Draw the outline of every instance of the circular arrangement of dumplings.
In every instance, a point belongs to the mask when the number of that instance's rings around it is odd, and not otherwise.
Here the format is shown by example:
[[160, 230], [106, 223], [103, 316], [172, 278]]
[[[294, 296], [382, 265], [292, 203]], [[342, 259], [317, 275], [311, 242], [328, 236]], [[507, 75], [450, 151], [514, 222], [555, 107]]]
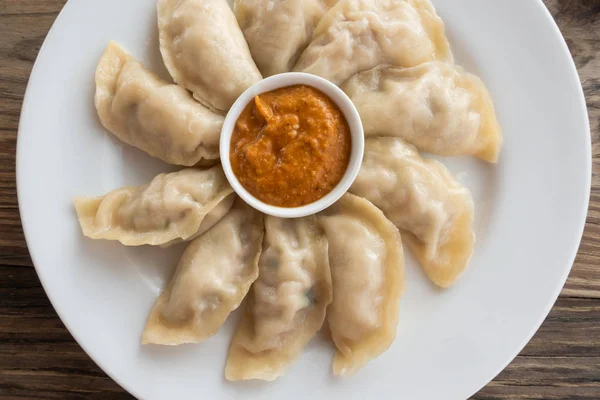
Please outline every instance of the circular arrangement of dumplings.
[[[174, 84], [158, 78], [115, 42], [109, 42], [96, 70], [95, 104], [101, 124], [120, 140], [170, 164], [186, 167], [177, 172], [159, 175], [145, 186], [120, 188], [101, 197], [79, 197], [74, 202], [83, 234], [93, 239], [117, 240], [126, 246], [188, 244], [172, 278], [150, 312], [142, 340], [144, 344], [175, 345], [200, 342], [217, 333], [229, 314], [243, 303], [243, 316], [231, 342], [225, 373], [228, 380], [275, 380], [295, 361], [326, 320], [336, 352], [332, 366], [336, 375], [350, 375], [389, 348], [395, 337], [404, 282], [403, 241], [414, 252], [430, 281], [443, 288], [452, 285], [469, 263], [475, 243], [472, 196], [440, 162], [420, 156], [420, 151], [446, 156], [472, 156], [495, 163], [503, 141], [491, 98], [481, 80], [454, 64], [443, 23], [428, 0], [235, 0], [233, 11], [225, 0], [158, 0], [160, 51]], [[317, 74], [339, 85], [353, 101], [361, 116], [367, 138], [363, 166], [349, 193], [326, 211], [301, 219], [282, 219], [260, 214], [235, 196], [219, 164], [219, 136], [225, 113], [241, 93], [263, 77], [291, 70]]]

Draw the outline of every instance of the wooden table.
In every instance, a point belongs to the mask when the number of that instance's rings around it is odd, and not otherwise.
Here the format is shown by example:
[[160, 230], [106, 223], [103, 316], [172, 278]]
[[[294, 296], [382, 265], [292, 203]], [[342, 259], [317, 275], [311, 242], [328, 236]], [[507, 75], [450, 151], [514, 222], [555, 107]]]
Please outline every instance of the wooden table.
[[[0, 0], [0, 399], [19, 398], [127, 399], [132, 398], [101, 371], [72, 338], [52, 308], [40, 284], [29, 257], [20, 222], [16, 195], [15, 172], [15, 155], [18, 123], [22, 101], [29, 74], [44, 38], [65, 0]], [[600, 30], [600, 0], [544, 0], [566, 38], [577, 65], [586, 94], [592, 129], [594, 173], [590, 210], [582, 244], [569, 280], [550, 315], [534, 338], [510, 366], [473, 399], [600, 399], [600, 174]]]

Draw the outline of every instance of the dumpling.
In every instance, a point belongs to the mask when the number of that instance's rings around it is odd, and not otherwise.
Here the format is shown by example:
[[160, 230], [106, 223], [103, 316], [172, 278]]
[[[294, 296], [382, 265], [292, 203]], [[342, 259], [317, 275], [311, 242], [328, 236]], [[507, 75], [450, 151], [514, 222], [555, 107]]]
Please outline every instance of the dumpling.
[[160, 48], [164, 62], [175, 82], [191, 91], [196, 99], [215, 110], [226, 112], [239, 96], [249, 87], [260, 80], [261, 76], [250, 54], [247, 43], [226, 0], [159, 0], [157, 5]]
[[225, 202], [230, 208], [233, 201], [232, 190], [221, 167], [217, 166], [207, 170], [195, 169], [185, 169], [176, 173], [160, 174], [147, 185], [121, 188], [100, 197], [76, 197], [74, 203], [79, 221], [85, 236], [95, 239], [117, 240], [127, 246], [152, 245], [163, 245], [180, 239], [189, 240], [208, 229], [217, 222], [211, 215], [214, 211], [224, 216], [223, 207], [218, 206]]
[[230, 210], [237, 196], [232, 194], [219, 203], [212, 209], [210, 213], [205, 216], [201, 223], [200, 228], [195, 234], [187, 238], [178, 238], [160, 245], [160, 247], [167, 248], [176, 244], [190, 241], [198, 237], [218, 223]]
[[317, 222], [315, 215], [299, 219], [282, 219], [269, 216], [265, 217], [265, 235], [262, 252], [259, 262], [259, 277], [252, 287], [247, 300], [246, 309], [231, 344], [225, 373], [227, 379], [233, 381], [255, 379], [271, 381], [282, 375], [290, 364], [298, 357], [305, 346], [321, 327], [324, 321], [326, 307], [331, 303], [332, 292], [327, 250], [327, 242]]
[[301, 53], [312, 39], [314, 31], [318, 23], [330, 5], [334, 4], [338, 0], [236, 0], [234, 4], [235, 15], [247, 41], [253, 58], [264, 77], [290, 71], [296, 63]]
[[357, 108], [363, 123], [366, 136], [397, 136], [407, 141], [423, 151], [445, 156], [473, 155], [490, 162], [496, 162], [502, 145], [502, 132], [496, 117], [492, 100], [483, 82], [477, 77], [464, 71], [461, 67], [441, 62], [429, 62], [416, 67], [405, 69], [386, 66], [381, 66], [355, 75], [342, 86]]
[[370, 138], [366, 140], [363, 164], [350, 192], [366, 198], [383, 211], [388, 218], [402, 231], [402, 237], [415, 253], [428, 277], [436, 284], [442, 287], [450, 287], [467, 266], [472, 255], [475, 239], [473, 228], [474, 203], [470, 192], [453, 178], [448, 169], [436, 160], [424, 159], [420, 156], [416, 148], [397, 138]]
[[176, 345], [188, 343], [198, 343], [215, 334], [220, 328], [230, 313], [237, 308], [258, 276], [258, 259], [261, 252], [264, 229], [262, 215], [238, 199], [231, 211], [215, 226], [189, 244], [184, 253], [174, 275], [166, 289], [157, 300], [150, 314], [143, 336], [142, 343], [147, 344]]
[[358, 72], [386, 63], [401, 67], [412, 67], [431, 60], [453, 61], [445, 31], [444, 25], [429, 0], [340, 0], [323, 18], [316, 28], [315, 37], [301, 56], [294, 70], [319, 75], [339, 85]]
[[219, 139], [224, 117], [216, 114], [194, 100], [188, 91], [176, 85], [165, 82], [147, 70], [129, 54], [115, 42], [110, 42], [107, 47], [96, 70], [96, 84], [95, 105], [102, 124], [122, 141], [170, 164], [189, 166], [194, 166], [204, 160], [215, 160], [219, 158]]
[[347, 193], [342, 199], [320, 214], [319, 220], [325, 231], [329, 244], [329, 256], [333, 289], [333, 301], [327, 310], [327, 318], [332, 338], [337, 349], [333, 364], [335, 375], [348, 376], [353, 374], [368, 362], [387, 350], [395, 339], [398, 320], [399, 302], [404, 289], [404, 254], [399, 231], [375, 206], [366, 200]]

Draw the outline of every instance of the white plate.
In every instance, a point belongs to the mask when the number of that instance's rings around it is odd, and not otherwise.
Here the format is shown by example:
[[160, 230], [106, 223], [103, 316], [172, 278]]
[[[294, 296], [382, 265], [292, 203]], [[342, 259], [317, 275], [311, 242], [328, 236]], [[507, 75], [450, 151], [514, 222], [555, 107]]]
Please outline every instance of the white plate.
[[331, 373], [332, 348], [323, 339], [314, 341], [284, 377], [272, 384], [254, 383], [231, 384], [224, 381], [223, 370], [235, 318], [230, 320], [218, 335], [202, 345], [175, 347], [140, 346], [140, 337], [149, 310], [175, 266], [182, 247], [167, 251], [151, 248], [126, 248], [118, 244], [84, 239], [77, 224], [71, 198], [76, 195], [98, 195], [123, 185], [142, 183], [169, 167], [119, 142], [101, 128], [93, 107], [95, 65], [109, 39], [116, 39], [151, 68], [166, 77], [157, 48], [154, 0], [69, 1], [54, 25], [41, 50], [30, 79], [20, 125], [17, 160], [19, 200], [23, 224], [31, 255], [47, 294], [69, 331], [100, 367], [132, 394], [144, 399], [227, 398], [238, 396], [250, 399], [326, 397], [330, 399], [394, 398], [415, 399], [465, 399], [486, 384], [518, 354], [548, 313], [566, 279], [576, 253], [584, 225], [590, 189], [591, 159], [589, 126], [582, 90], [569, 51], [550, 15], [540, 0], [434, 0], [444, 21], [458, 62], [482, 77], [492, 93], [505, 134], [505, 147], [497, 167], [470, 159], [454, 159], [447, 162], [472, 190], [477, 204], [477, 248], [470, 267], [456, 286], [446, 291], [436, 290], [428, 283], [413, 260], [408, 259], [408, 286], [402, 301], [398, 335], [391, 349], [350, 379], [335, 379]]

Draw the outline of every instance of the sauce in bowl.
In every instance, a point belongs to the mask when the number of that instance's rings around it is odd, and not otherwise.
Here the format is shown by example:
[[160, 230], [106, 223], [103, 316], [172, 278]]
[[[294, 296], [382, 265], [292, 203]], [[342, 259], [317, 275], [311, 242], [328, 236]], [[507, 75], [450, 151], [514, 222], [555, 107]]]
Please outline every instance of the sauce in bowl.
[[234, 127], [231, 139], [230, 154], [230, 162], [233, 171], [242, 186], [253, 196], [267, 204], [282, 207], [298, 207], [315, 202], [330, 193], [342, 179], [348, 167], [352, 146], [351, 132], [347, 121], [340, 109], [327, 95], [312, 87], [305, 85], [296, 85], [278, 89], [258, 95], [244, 108]]

